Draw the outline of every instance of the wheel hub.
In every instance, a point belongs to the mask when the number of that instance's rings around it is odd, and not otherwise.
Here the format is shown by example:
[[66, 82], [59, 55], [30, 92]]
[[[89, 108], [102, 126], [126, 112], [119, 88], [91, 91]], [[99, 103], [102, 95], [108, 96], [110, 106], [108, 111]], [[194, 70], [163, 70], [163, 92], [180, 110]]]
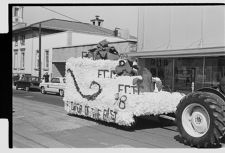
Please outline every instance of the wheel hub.
[[194, 137], [200, 137], [202, 136], [208, 131], [210, 123], [210, 118], [208, 113], [205, 107], [204, 106], [197, 103], [193, 103], [189, 105], [187, 105], [182, 114], [182, 123], [183, 127], [188, 134]]
[[190, 121], [195, 131], [199, 133], [203, 133], [206, 132], [207, 128], [207, 122], [205, 117], [202, 113], [198, 112], [193, 112], [191, 117], [191, 121]]

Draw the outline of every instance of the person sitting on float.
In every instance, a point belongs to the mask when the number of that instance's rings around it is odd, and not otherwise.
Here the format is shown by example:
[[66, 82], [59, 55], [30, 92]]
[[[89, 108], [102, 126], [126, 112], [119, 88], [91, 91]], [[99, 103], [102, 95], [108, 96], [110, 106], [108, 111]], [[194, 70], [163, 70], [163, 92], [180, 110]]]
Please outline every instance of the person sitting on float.
[[136, 60], [136, 58], [132, 57], [129, 57], [122, 59], [119, 61], [119, 65], [117, 65], [115, 69], [115, 73], [119, 76], [135, 76], [139, 73], [136, 72], [138, 72], [138, 68]]

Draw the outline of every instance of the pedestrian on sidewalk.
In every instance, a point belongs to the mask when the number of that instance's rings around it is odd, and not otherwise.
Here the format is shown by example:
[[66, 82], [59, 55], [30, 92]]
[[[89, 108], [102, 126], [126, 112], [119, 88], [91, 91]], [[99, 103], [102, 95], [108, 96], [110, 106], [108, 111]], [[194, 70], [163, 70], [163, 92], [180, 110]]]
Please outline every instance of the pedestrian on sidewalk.
[[47, 71], [43, 76], [45, 81], [45, 82], [49, 82], [49, 75]]

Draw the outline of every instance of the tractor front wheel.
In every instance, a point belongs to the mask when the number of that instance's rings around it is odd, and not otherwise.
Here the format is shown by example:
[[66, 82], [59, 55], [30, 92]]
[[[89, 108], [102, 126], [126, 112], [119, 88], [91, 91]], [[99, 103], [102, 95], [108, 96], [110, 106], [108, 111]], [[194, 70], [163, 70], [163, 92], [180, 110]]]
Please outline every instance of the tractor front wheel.
[[185, 144], [192, 146], [201, 147], [207, 147], [214, 146], [219, 144], [221, 139], [225, 133], [225, 108], [223, 100], [215, 94], [206, 92], [196, 92], [190, 94], [183, 98], [177, 107], [176, 114], [176, 123], [179, 131], [183, 139]]

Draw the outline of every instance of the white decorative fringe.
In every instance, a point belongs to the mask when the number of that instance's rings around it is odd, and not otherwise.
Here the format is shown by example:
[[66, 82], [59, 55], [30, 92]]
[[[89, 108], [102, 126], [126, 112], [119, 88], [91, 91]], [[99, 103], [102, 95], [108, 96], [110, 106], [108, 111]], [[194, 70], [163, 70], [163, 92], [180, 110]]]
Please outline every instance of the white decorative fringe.
[[[148, 115], [152, 115], [165, 114], [175, 112], [177, 106], [179, 102], [184, 96], [180, 93], [176, 92], [172, 93], [164, 91], [159, 91], [149, 92], [137, 94], [137, 90], [133, 95], [133, 87], [127, 87], [127, 93], [124, 92], [124, 85], [128, 85], [132, 86], [133, 79], [138, 77], [141, 78], [141, 76], [120, 76], [118, 77], [114, 76], [110, 78], [110, 70], [115, 70], [115, 68], [119, 61], [101, 60], [96, 60], [77, 58], [69, 58], [66, 63], [66, 70], [70, 68], [73, 72], [81, 92], [85, 95], [90, 95], [98, 91], [97, 84], [90, 88], [91, 81], [95, 81], [101, 85], [102, 91], [96, 98], [95, 100], [88, 100], [82, 97], [77, 91], [70, 73], [66, 72], [66, 85], [64, 97], [63, 99], [65, 103], [65, 110], [69, 113], [76, 114], [93, 118], [99, 120], [103, 120], [107, 122], [114, 122], [120, 125], [124, 125], [129, 126], [134, 122], [134, 116]], [[109, 72], [105, 72], [105, 79], [103, 72], [100, 73], [98, 79], [98, 70], [109, 70]], [[116, 95], [118, 92], [118, 84], [122, 84], [120, 93]], [[124, 97], [123, 94], [127, 97], [126, 101], [122, 103]], [[117, 95], [118, 100], [114, 100]], [[154, 78], [157, 80], [160, 78]], [[124, 103], [126, 104], [124, 109]]]

